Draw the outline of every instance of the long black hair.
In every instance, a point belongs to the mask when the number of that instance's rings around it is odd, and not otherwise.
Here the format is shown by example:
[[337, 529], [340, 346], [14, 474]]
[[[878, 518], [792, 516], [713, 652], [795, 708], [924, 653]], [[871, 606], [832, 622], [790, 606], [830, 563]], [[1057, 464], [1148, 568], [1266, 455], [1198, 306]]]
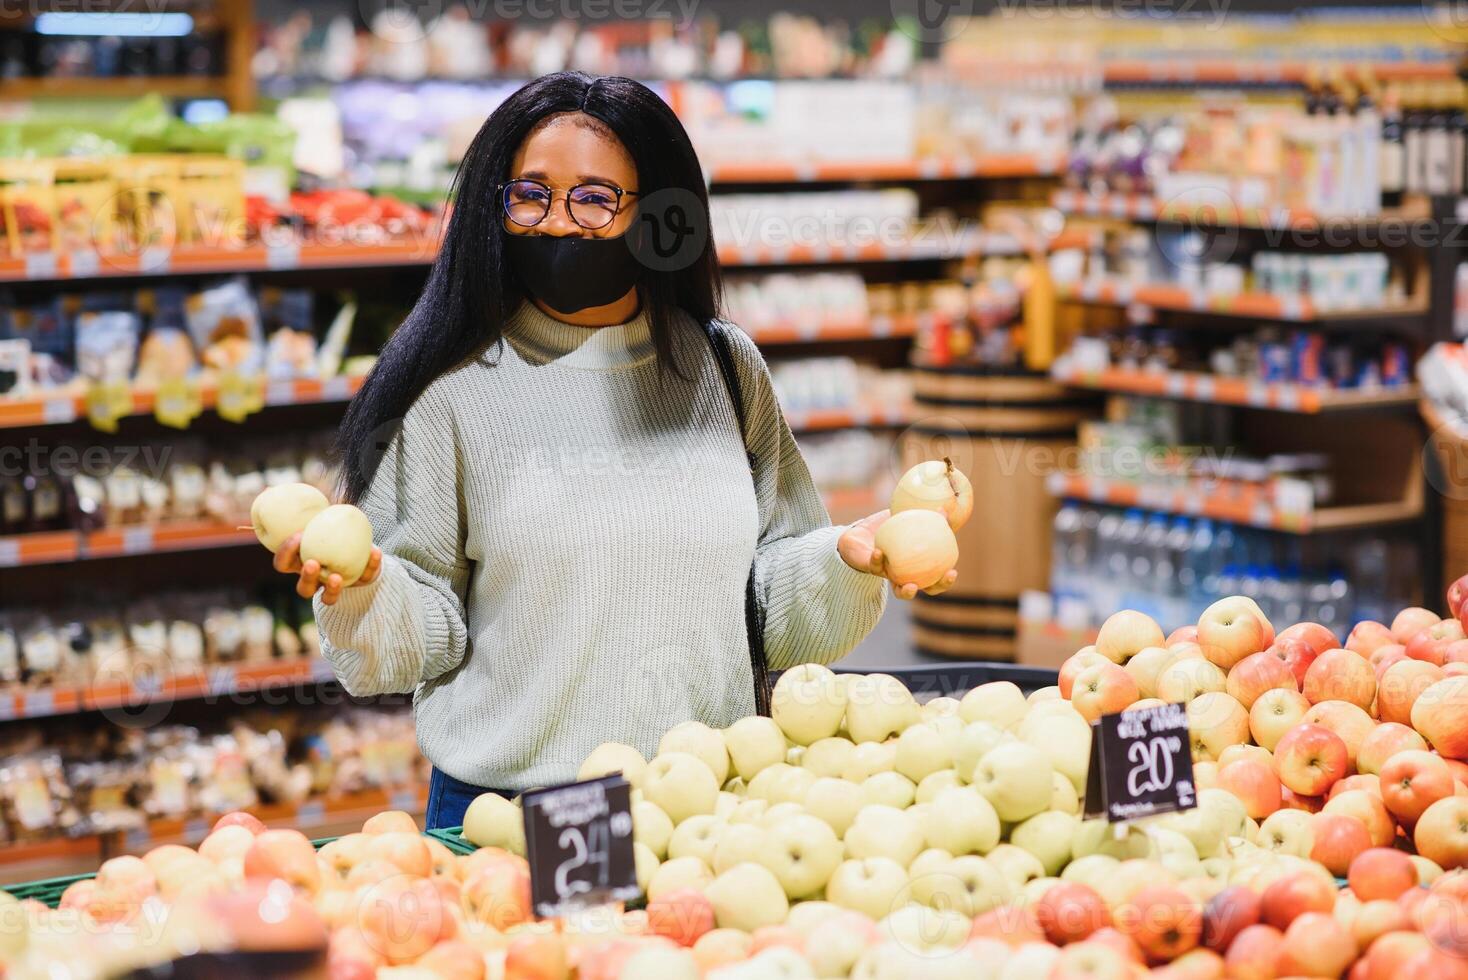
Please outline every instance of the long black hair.
[[[562, 72], [541, 77], [516, 91], [490, 115], [467, 150], [454, 180], [454, 203], [436, 260], [415, 306], [388, 341], [363, 386], [348, 407], [337, 440], [345, 499], [356, 503], [365, 494], [381, 455], [377, 444], [390, 424], [401, 419], [418, 396], [441, 374], [500, 340], [504, 324], [525, 297], [505, 258], [502, 212], [495, 187], [506, 180], [514, 154], [534, 127], [549, 115], [580, 111], [604, 124], [626, 148], [636, 166], [641, 202], [660, 190], [680, 189], [701, 203], [703, 228], [709, 229], [707, 190], [694, 148], [676, 114], [651, 89], [629, 78]], [[675, 371], [672, 336], [679, 308], [700, 322], [717, 315], [721, 291], [720, 274], [712, 241], [705, 234], [702, 252], [689, 264], [672, 272], [645, 268], [638, 287], [660, 366]]]

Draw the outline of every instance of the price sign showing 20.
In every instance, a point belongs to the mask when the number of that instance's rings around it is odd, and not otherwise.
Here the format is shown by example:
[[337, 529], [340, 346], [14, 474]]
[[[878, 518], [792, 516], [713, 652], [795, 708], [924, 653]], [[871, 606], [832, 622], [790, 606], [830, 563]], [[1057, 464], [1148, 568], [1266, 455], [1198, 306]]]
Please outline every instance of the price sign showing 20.
[[1128, 750], [1128, 761], [1134, 765], [1128, 776], [1128, 791], [1135, 796], [1165, 790], [1172, 786], [1174, 774], [1173, 757], [1181, 748], [1181, 739], [1176, 736], [1165, 736], [1131, 743]]

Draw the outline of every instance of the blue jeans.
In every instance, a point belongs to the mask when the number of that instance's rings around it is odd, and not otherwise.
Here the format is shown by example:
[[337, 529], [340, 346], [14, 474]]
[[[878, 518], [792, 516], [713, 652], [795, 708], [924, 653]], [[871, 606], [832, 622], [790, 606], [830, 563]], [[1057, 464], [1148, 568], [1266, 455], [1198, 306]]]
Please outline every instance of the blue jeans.
[[509, 791], [480, 787], [461, 781], [433, 767], [431, 771], [429, 793], [426, 809], [425, 820], [426, 829], [438, 829], [461, 826], [466, 809], [475, 798], [484, 793], [494, 793], [508, 799], [516, 795]]

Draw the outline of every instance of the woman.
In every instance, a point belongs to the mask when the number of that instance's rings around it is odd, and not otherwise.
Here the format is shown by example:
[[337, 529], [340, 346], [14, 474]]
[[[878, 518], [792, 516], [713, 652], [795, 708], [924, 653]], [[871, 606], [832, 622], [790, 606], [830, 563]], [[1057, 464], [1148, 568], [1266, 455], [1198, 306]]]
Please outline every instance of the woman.
[[[664, 271], [638, 263], [624, 238], [649, 196], [663, 190], [695, 202], [707, 229], [707, 196], [696, 155], [677, 117], [651, 90], [631, 80], [561, 72], [524, 86], [491, 115], [468, 150], [458, 172], [456, 204], [425, 290], [349, 408], [340, 435], [346, 497], [364, 508], [379, 544], [361, 581], [348, 589], [312, 561], [301, 566], [294, 540], [279, 550], [277, 568], [298, 574], [298, 591], [315, 598], [324, 654], [352, 695], [413, 691], [419, 744], [433, 767], [428, 826], [456, 825], [473, 796], [569, 781], [595, 745], [625, 741], [650, 757], [666, 729], [691, 718], [719, 728], [755, 711], [759, 645], [770, 668], [836, 660], [864, 637], [882, 613], [885, 590], [873, 537], [885, 511], [848, 528], [832, 527], [776, 400], [758, 348], [736, 328], [723, 329], [735, 377], [727, 384], [703, 327], [717, 316], [720, 271], [708, 241], [682, 270]], [[746, 630], [746, 584], [759, 614]]]

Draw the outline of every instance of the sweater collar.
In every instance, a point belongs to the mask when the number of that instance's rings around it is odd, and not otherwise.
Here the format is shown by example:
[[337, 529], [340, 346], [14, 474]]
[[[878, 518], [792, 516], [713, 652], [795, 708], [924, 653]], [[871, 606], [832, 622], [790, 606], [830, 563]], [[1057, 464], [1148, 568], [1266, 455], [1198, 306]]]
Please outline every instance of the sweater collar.
[[602, 327], [584, 327], [568, 324], [548, 316], [532, 303], [526, 300], [511, 318], [503, 334], [522, 357], [533, 363], [546, 364], [553, 362], [559, 366], [587, 370], [606, 370], [635, 365], [655, 356], [648, 316], [645, 307], [631, 320], [621, 324]]

